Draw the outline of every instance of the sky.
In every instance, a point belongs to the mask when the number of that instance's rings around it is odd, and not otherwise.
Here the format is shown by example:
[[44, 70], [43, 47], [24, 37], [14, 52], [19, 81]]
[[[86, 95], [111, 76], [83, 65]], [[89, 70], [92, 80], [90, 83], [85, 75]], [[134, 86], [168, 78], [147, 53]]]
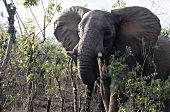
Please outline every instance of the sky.
[[[127, 7], [130, 6], [140, 6], [145, 7], [149, 9], [157, 15], [161, 22], [162, 28], [170, 27], [170, 0], [124, 0], [124, 3], [125, 1]], [[57, 0], [57, 4], [61, 4], [62, 7], [62, 11], [72, 6], [85, 6], [86, 4], [87, 8], [88, 8], [92, 10], [99, 9], [99, 10], [103, 8], [108, 10], [109, 12], [111, 9], [111, 8], [113, 5], [117, 0]], [[23, 21], [27, 18], [33, 17], [29, 9], [25, 9], [22, 4], [21, 1], [23, 0], [13, 0], [17, 8], [17, 12], [21, 18], [22, 22]], [[33, 12], [36, 17], [41, 29], [43, 28], [43, 19], [44, 15], [42, 6], [40, 1], [40, 5], [37, 7], [32, 7]], [[5, 7], [1, 0], [0, 5], [1, 9], [0, 12], [2, 12], [6, 15], [5, 16], [4, 18], [0, 17], [0, 22], [6, 22], [3, 20], [6, 20], [7, 16]], [[49, 36], [53, 35], [54, 28], [52, 24], [48, 29], [46, 34]], [[55, 21], [60, 14], [61, 13], [57, 13], [54, 18], [53, 22]], [[45, 7], [47, 6], [48, 2], [48, 0], [42, 0], [44, 3]], [[153, 1], [155, 1], [154, 6], [156, 7], [152, 7]], [[17, 29], [18, 25], [15, 21], [15, 24]], [[7, 1], [9, 4], [11, 0], [7, 0]], [[159, 14], [163, 12], [165, 14]]]
[[[126, 6], [141, 6], [145, 7], [149, 9], [153, 12], [157, 14], [160, 14], [162, 12], [167, 14], [163, 14], [158, 16], [161, 20], [161, 25], [166, 26], [170, 26], [170, 21], [168, 21], [168, 19], [170, 20], [170, 0], [124, 0], [124, 1], [126, 4]], [[105, 8], [106, 9], [109, 11], [111, 10], [111, 8], [113, 5], [117, 0], [69, 0], [69, 3], [68, 0], [58, 0], [58, 3], [61, 3], [61, 7], [62, 5], [63, 9], [65, 9], [71, 6], [77, 6], [75, 5], [81, 6], [85, 6], [86, 4], [88, 8], [92, 10], [97, 9]], [[155, 1], [155, 7], [152, 7], [152, 2]]]

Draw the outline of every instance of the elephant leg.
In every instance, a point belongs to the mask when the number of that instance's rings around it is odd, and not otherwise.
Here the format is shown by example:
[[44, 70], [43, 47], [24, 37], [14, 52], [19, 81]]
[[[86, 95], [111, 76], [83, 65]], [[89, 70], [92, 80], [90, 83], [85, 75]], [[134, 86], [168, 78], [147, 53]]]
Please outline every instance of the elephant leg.
[[167, 99], [165, 102], [165, 112], [170, 112], [170, 99]]
[[94, 83], [90, 85], [87, 85], [87, 89], [86, 96], [87, 94], [86, 99], [86, 103], [85, 108], [86, 112], [90, 112], [90, 103], [93, 90], [94, 86]]

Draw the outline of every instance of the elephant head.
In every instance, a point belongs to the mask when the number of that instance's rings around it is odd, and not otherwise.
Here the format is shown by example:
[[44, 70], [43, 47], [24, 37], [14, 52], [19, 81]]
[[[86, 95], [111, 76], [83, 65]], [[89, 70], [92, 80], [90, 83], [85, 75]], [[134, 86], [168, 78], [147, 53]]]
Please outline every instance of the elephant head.
[[[103, 57], [101, 57], [107, 61], [110, 55], [114, 53], [115, 50], [118, 50], [122, 53], [119, 55], [123, 55], [126, 51], [126, 46], [130, 46], [132, 50], [133, 56], [132, 60], [135, 64], [135, 58], [142, 50], [147, 49], [155, 44], [157, 40], [160, 33], [161, 28], [159, 19], [152, 12], [146, 8], [134, 6], [135, 7], [128, 7], [120, 9], [113, 10], [109, 12], [97, 10], [90, 10], [82, 7], [76, 6], [72, 6], [74, 7], [69, 8], [62, 13], [56, 22], [56, 25], [54, 34], [58, 41], [61, 42], [66, 51], [71, 55], [72, 53], [72, 57], [77, 64], [79, 74], [84, 84], [86, 84], [88, 89], [86, 102], [88, 106], [86, 110], [89, 110], [90, 107], [89, 104], [94, 83], [98, 76], [98, 65], [97, 61], [98, 53], [102, 51]], [[105, 105], [105, 109], [107, 108]]]
[[104, 58], [109, 58], [110, 54], [114, 53], [113, 48], [117, 50], [121, 51], [122, 54], [126, 52], [126, 46], [130, 46], [134, 55], [136, 55], [143, 50], [143, 43], [145, 43], [145, 47], [146, 49], [155, 44], [157, 40], [160, 33], [161, 28], [159, 19], [152, 12], [146, 8], [134, 6], [135, 7], [128, 7], [120, 9], [112, 10], [111, 12], [107, 12], [98, 10], [91, 10], [81, 7], [77, 6], [73, 6], [63, 12], [56, 22], [56, 28], [54, 34], [56, 36], [57, 40], [61, 42], [66, 51], [72, 51], [76, 57], [75, 59], [77, 63], [78, 71], [83, 82], [87, 85], [93, 84], [97, 77], [97, 53], [101, 51], [104, 55]]

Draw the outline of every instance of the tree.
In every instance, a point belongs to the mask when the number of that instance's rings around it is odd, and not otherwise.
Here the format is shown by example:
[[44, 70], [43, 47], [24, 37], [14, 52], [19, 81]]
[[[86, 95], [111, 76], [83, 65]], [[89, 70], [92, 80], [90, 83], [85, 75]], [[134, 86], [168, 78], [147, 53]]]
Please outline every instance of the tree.
[[[19, 13], [16, 13], [16, 18], [15, 22], [19, 21], [20, 27], [23, 27], [17, 29], [15, 42], [13, 40], [13, 45], [11, 51], [11, 57], [9, 63], [7, 67], [1, 76], [0, 87], [3, 89], [0, 89], [0, 97], [4, 99], [0, 99], [1, 111], [11, 111], [15, 112], [20, 111], [42, 111], [39, 109], [50, 111], [63, 111], [61, 112], [70, 111], [80, 111], [83, 107], [85, 96], [85, 91], [84, 86], [78, 77], [77, 72], [76, 66], [72, 62], [63, 49], [53, 36], [47, 36], [47, 27], [52, 24], [53, 19], [55, 14], [61, 11], [62, 7], [53, 0], [49, 0], [47, 7], [46, 8], [42, 0], [24, 0], [23, 4], [31, 11], [32, 7], [36, 7], [41, 4], [44, 8], [43, 14], [44, 18], [43, 23], [39, 23], [39, 22], [34, 14], [33, 18], [28, 18], [24, 21], [20, 19]], [[9, 36], [6, 30], [7, 24], [0, 23], [0, 64], [4, 63], [3, 62], [3, 58], [8, 45], [8, 40]], [[100, 101], [99, 100], [99, 96], [97, 92], [95, 92], [92, 98], [92, 111], [94, 111]], [[133, 93], [132, 89], [141, 85], [138, 80], [138, 82], [130, 82], [127, 88], [127, 91], [131, 91]], [[145, 97], [140, 94], [137, 100], [140, 108], [142, 106], [144, 99], [153, 99], [150, 93], [150, 97]], [[114, 6], [113, 4], [113, 8], [117, 7], [118, 8], [126, 6], [126, 3], [122, 0], [118, 0]], [[154, 95], [160, 91], [155, 89], [162, 89], [155, 85], [163, 83], [159, 81], [152, 81], [155, 86], [152, 90], [154, 89], [156, 90]], [[162, 30], [162, 35], [169, 35], [169, 27]], [[136, 65], [136, 70], [130, 72], [131, 74], [137, 72], [141, 65]], [[117, 64], [122, 64], [122, 62], [118, 62], [119, 60], [112, 60], [113, 62], [117, 62]], [[127, 108], [120, 105], [122, 110]], [[39, 27], [39, 24], [43, 24], [44, 27]], [[146, 86], [145, 85], [146, 89], [152, 89]], [[154, 107], [149, 108], [154, 110]], [[94, 89], [98, 92], [100, 90]], [[154, 100], [148, 101], [148, 102], [152, 102]], [[32, 10], [32, 15], [34, 13]], [[169, 83], [165, 84], [168, 85]], [[141, 89], [144, 90], [145, 88]]]

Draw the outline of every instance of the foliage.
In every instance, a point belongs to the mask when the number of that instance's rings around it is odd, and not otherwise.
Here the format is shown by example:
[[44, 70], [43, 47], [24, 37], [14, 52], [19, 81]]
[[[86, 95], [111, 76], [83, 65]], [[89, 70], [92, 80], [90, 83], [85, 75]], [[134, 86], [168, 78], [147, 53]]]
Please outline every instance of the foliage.
[[56, 11], [59, 12], [61, 12], [62, 7], [61, 6], [59, 3], [58, 5], [53, 2], [53, 0], [49, 0], [48, 5], [48, 7], [46, 9], [46, 20], [50, 22], [51, 22], [52, 18], [53, 18]]
[[[32, 32], [29, 36], [25, 31], [22, 36], [18, 34], [14, 43], [13, 46], [11, 57], [8, 68], [3, 74], [3, 92], [5, 96], [6, 100], [4, 104], [4, 111], [13, 111], [16, 109], [20, 109], [23, 111], [27, 111], [26, 105], [28, 105], [28, 97], [31, 97], [33, 101], [35, 111], [39, 111], [35, 109], [43, 108], [43, 105], [46, 105], [47, 99], [51, 101], [51, 106], [50, 110], [53, 111], [68, 111], [73, 109], [73, 100], [74, 98], [72, 93], [73, 89], [72, 84], [72, 80], [70, 76], [69, 58], [59, 42], [53, 37], [48, 37], [42, 44], [42, 38], [35, 35], [33, 31], [35, 31], [35, 25], [30, 26], [30, 20], [33, 24], [32, 19], [27, 19], [25, 26], [29, 32]], [[79, 107], [80, 110], [83, 106], [85, 97], [85, 86], [80, 80], [77, 75], [77, 69], [73, 63], [72, 73], [74, 76], [75, 84], [79, 86], [77, 86], [77, 92], [78, 96], [77, 97], [81, 107]], [[1, 58], [4, 56], [7, 43], [8, 36], [5, 32], [4, 27], [0, 31], [3, 40], [0, 40], [1, 46]], [[92, 101], [95, 109], [99, 101], [95, 97]], [[2, 64], [2, 58], [0, 60]], [[36, 102], [41, 102], [40, 104]]]
[[166, 36], [169, 41], [170, 41], [170, 27], [166, 27], [168, 28], [163, 28], [161, 31], [161, 35], [162, 35]]
[[[4, 111], [20, 111], [25, 111], [28, 104], [28, 97], [31, 97], [32, 99], [35, 111], [38, 107], [47, 107], [47, 101], [51, 101], [51, 111], [69, 111], [73, 110], [73, 102], [74, 98], [72, 92], [73, 88], [72, 83], [70, 76], [70, 72], [69, 63], [70, 58], [67, 56], [60, 43], [58, 43], [54, 37], [47, 37], [44, 42], [41, 35], [36, 34], [37, 30], [37, 25], [35, 22], [35, 18], [27, 18], [25, 23], [23, 22], [25, 31], [24, 29], [22, 36], [18, 32], [15, 42], [13, 43], [13, 47], [10, 62], [8, 67], [6, 71], [2, 73], [0, 78], [3, 78], [2, 85], [2, 89], [4, 96], [4, 101], [3, 107]], [[168, 94], [170, 85], [169, 80], [164, 82], [158, 79], [155, 80], [156, 72], [148, 76], [143, 77], [143, 76], [137, 74], [141, 74], [143, 66], [138, 63], [135, 65], [133, 70], [129, 71], [126, 79], [124, 76], [123, 70], [127, 68], [126, 59], [132, 55], [131, 50], [128, 46], [127, 49], [127, 53], [123, 56], [119, 58], [119, 52], [112, 56], [110, 62], [111, 63], [108, 67], [109, 75], [112, 79], [116, 85], [116, 86], [111, 85], [113, 95], [121, 93], [120, 88], [124, 88], [124, 83], [126, 86], [125, 91], [122, 92], [132, 101], [132, 105], [128, 107], [120, 103], [120, 111], [130, 111], [136, 107], [140, 110], [147, 110], [154, 111], [158, 107], [163, 106], [162, 102], [152, 103], [161, 98], [165, 99], [170, 96]], [[60, 12], [62, 8], [60, 4], [56, 4], [53, 0], [49, 0], [48, 5], [44, 10], [44, 17], [45, 23], [40, 23], [45, 25], [43, 29], [43, 33], [45, 34], [45, 29], [47, 25], [51, 22], [56, 12]], [[2, 64], [3, 59], [7, 45], [8, 37], [6, 24], [0, 24], [0, 64]], [[73, 65], [73, 73], [77, 87], [78, 98], [80, 109], [81, 109], [84, 103], [85, 93], [85, 87], [77, 76], [77, 70], [75, 65]], [[24, 0], [23, 3], [26, 7], [31, 6], [37, 6], [43, 1], [37, 0]], [[125, 7], [126, 3], [122, 0], [117, 0], [115, 4], [111, 8], [116, 8]], [[99, 102], [99, 95], [94, 95], [92, 99], [92, 111]], [[146, 60], [150, 65], [154, 66], [153, 56], [148, 56]], [[169, 35], [170, 31], [169, 27], [162, 30], [162, 35]], [[152, 55], [146, 52], [142, 55]], [[3, 17], [4, 13], [1, 13], [2, 18]], [[149, 79], [151, 83], [147, 83]]]
[[40, 0], [24, 0], [23, 3], [23, 5], [27, 7], [28, 6], [38, 6]]
[[116, 0], [115, 4], [111, 7], [113, 8], [111, 9], [122, 8], [126, 7], [126, 2], [123, 0]]
[[128, 47], [126, 48], [127, 52], [124, 56], [123, 56], [119, 58], [116, 57], [119, 57], [119, 53], [121, 52], [116, 52], [114, 56], [113, 54], [110, 59], [110, 62], [108, 68], [109, 74], [108, 74], [113, 80], [111, 81], [115, 84], [111, 85], [112, 91], [113, 93], [111, 94], [118, 94], [119, 96], [120, 92], [120, 91], [122, 87], [122, 81], [124, 78], [124, 73], [121, 72], [127, 67], [127, 66], [126, 62], [125, 64], [127, 57], [132, 56], [131, 49], [132, 48]]
[[158, 15], [167, 14], [163, 12], [158, 12], [158, 9], [162, 7], [161, 6], [164, 0], [158, 0], [156, 1], [152, 0], [151, 3], [151, 9], [155, 11], [154, 12], [158, 17]]
[[[7, 41], [9, 41], [7, 40], [8, 39], [8, 35], [7, 32], [4, 32], [4, 28], [3, 27], [4, 27], [2, 24], [0, 24], [0, 38], [2, 39], [0, 40], [0, 45], [1, 45], [0, 51], [1, 53], [0, 54], [1, 59], [3, 59], [4, 54], [3, 53], [4, 53], [7, 47]], [[2, 61], [2, 60], [1, 61]], [[2, 63], [2, 62], [1, 63]]]
[[[151, 74], [147, 76], [143, 76], [143, 70], [146, 64], [155, 68], [153, 53], [160, 48], [157, 47], [159, 46], [155, 46], [149, 51], [145, 51], [142, 53], [144, 62], [143, 64], [136, 63], [132, 70], [127, 69], [126, 59], [133, 55], [130, 48], [127, 48], [127, 51], [125, 55], [119, 57], [119, 53], [115, 53], [111, 58], [110, 60], [110, 64], [108, 67], [109, 75], [112, 79], [112, 84], [111, 86], [112, 94], [116, 94], [120, 97], [118, 98], [119, 104], [119, 110], [120, 112], [124, 111], [131, 112], [129, 111], [134, 111], [136, 109], [139, 111], [154, 111], [161, 110], [164, 106], [163, 102], [161, 102], [161, 100], [163, 101], [170, 97], [169, 93], [170, 91], [170, 78], [165, 81], [164, 81], [160, 79], [155, 79], [156, 75], [157, 75], [156, 70]], [[130, 101], [130, 105], [127, 106], [126, 104], [120, 102], [121, 100], [122, 94], [126, 96]]]
[[[43, 35], [43, 39], [40, 35], [36, 34], [37, 30], [37, 24], [35, 18], [27, 18], [24, 23], [22, 20], [25, 30], [20, 34], [18, 32], [12, 49], [11, 56], [8, 68], [4, 72], [0, 72], [3, 79], [3, 81], [0, 80], [0, 83], [2, 83], [2, 87], [1, 90], [3, 90], [4, 98], [1, 102], [6, 102], [3, 105], [3, 111], [26, 111], [31, 109], [31, 103], [33, 104], [32, 107], [35, 111], [39, 111], [44, 105], [48, 105], [46, 107], [52, 111], [60, 111], [73, 110], [74, 105], [73, 104], [73, 99], [76, 97], [71, 93], [75, 89], [72, 85], [72, 81], [73, 79], [77, 85], [77, 98], [79, 102], [79, 110], [84, 103], [85, 95], [85, 91], [84, 86], [81, 82], [77, 75], [77, 70], [74, 64], [71, 71], [69, 63], [70, 58], [66, 54], [66, 53], [61, 46], [54, 37], [46, 37], [46, 35]], [[55, 13], [60, 11], [62, 7], [54, 3], [53, 4], [53, 0], [50, 0], [48, 5], [45, 9], [45, 18], [44, 25], [45, 23], [44, 29], [50, 24], [53, 18]], [[6, 25], [0, 24], [0, 58], [0, 64], [2, 64], [3, 59], [7, 45], [8, 38], [8, 34], [6, 32]], [[94, 100], [94, 109], [97, 104], [96, 98]], [[73, 75], [72, 80], [70, 76], [70, 75]], [[45, 33], [45, 30], [41, 31], [41, 32]], [[44, 41], [44, 37], [46, 38]]]
[[[42, 94], [44, 94], [51, 97], [60, 98], [59, 94], [59, 90], [57, 81], [59, 81], [60, 85], [61, 85], [60, 89], [61, 89], [63, 95], [67, 93], [69, 93], [69, 83], [65, 83], [65, 81], [70, 83], [69, 79], [70, 80], [67, 67], [68, 69], [67, 61], [68, 63], [68, 58], [65, 53], [61, 46], [56, 40], [54, 37], [48, 37], [44, 43], [40, 43], [42, 41], [40, 37], [35, 37], [34, 33], [30, 34], [32, 35], [26, 36], [28, 35], [23, 35], [23, 37], [17, 36], [14, 45], [13, 43], [13, 48], [10, 61], [10, 65], [9, 66], [3, 75], [3, 85], [4, 93], [7, 98], [8, 101], [4, 104], [4, 109], [6, 108], [11, 109], [8, 107], [12, 107], [11, 103], [12, 104], [13, 104], [17, 101], [19, 103], [24, 104], [27, 98], [26, 96], [28, 90], [27, 86], [31, 83], [31, 90], [33, 95], [38, 93], [38, 96]], [[1, 45], [1, 57], [2, 57], [4, 56], [7, 43], [8, 36], [3, 29], [0, 32], [2, 34], [1, 36], [3, 40], [0, 41]], [[27, 30], [30, 31], [34, 30], [34, 26], [29, 27], [29, 21], [28, 24]], [[0, 62], [2, 63], [3, 58], [1, 58]], [[66, 80], [62, 82], [61, 81], [61, 80]], [[54, 109], [57, 107], [53, 108]]]

